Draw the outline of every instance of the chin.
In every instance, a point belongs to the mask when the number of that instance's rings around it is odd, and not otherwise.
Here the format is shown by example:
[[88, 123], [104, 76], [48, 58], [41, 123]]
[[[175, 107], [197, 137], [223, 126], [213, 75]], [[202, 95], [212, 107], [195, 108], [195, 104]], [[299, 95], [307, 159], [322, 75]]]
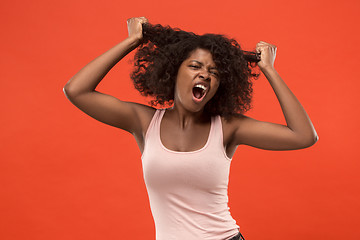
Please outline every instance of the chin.
[[192, 100], [191, 104], [188, 109], [190, 111], [194, 112], [198, 112], [203, 111], [208, 101], [200, 102], [202, 103], [197, 103]]

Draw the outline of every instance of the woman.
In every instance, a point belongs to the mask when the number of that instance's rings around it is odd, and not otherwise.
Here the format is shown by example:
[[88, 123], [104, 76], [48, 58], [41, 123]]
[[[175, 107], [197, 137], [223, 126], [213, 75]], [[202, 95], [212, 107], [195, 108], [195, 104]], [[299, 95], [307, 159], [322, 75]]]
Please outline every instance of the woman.
[[[300, 149], [312, 146], [319, 139], [307, 113], [273, 67], [277, 48], [273, 45], [261, 41], [256, 46], [256, 52], [261, 59], [254, 60], [242, 50], [235, 40], [219, 35], [211, 34], [199, 35], [159, 25], [152, 26], [144, 16], [127, 20], [129, 36], [124, 40], [88, 64], [69, 80], [64, 89], [67, 98], [76, 106], [90, 116], [102, 122], [129, 132], [135, 137], [142, 154], [143, 171], [151, 208], [155, 223], [157, 240], [174, 239], [190, 240], [211, 239], [243, 239], [238, 226], [229, 211], [227, 191], [230, 163], [237, 147], [242, 144], [269, 150], [289, 150]], [[111, 68], [125, 56], [139, 46], [135, 58], [135, 68], [131, 76], [137, 89], [145, 96], [149, 95], [155, 97], [151, 104], [171, 104], [169, 108], [159, 109], [136, 103], [121, 101], [113, 97], [96, 91], [95, 88]], [[267, 122], [258, 121], [242, 114], [251, 107], [252, 79], [259, 76], [252, 72], [251, 61], [255, 61], [268, 80], [275, 92], [283, 111], [288, 126]]]

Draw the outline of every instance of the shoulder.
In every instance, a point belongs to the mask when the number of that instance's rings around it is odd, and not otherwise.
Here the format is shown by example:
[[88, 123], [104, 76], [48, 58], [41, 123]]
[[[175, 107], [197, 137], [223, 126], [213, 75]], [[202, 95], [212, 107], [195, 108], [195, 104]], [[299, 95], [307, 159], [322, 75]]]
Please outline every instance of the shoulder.
[[135, 103], [134, 108], [136, 112], [136, 113], [143, 124], [144, 123], [146, 126], [146, 123], [150, 123], [151, 120], [155, 113], [157, 109], [153, 107], [137, 103]]
[[242, 124], [248, 117], [242, 114], [238, 114], [240, 115], [232, 116], [227, 118], [220, 116], [221, 121], [222, 125], [223, 135], [224, 141], [224, 145], [228, 145], [232, 143], [234, 140], [235, 134], [239, 128]]
[[147, 129], [151, 121], [151, 120], [155, 113], [157, 109], [153, 107], [146, 105], [132, 102], [131, 104], [139, 122], [139, 123], [134, 133], [134, 134], [138, 136], [142, 136]]
[[133, 106], [136, 112], [139, 116], [140, 117], [148, 118], [153, 116], [157, 109], [153, 107], [146, 105], [138, 103], [133, 103]]
[[242, 114], [238, 114], [240, 115], [233, 116], [226, 118], [222, 116], [219, 118], [221, 118], [221, 122], [223, 126], [224, 129], [229, 130], [236, 130], [242, 122], [246, 121], [250, 118]]

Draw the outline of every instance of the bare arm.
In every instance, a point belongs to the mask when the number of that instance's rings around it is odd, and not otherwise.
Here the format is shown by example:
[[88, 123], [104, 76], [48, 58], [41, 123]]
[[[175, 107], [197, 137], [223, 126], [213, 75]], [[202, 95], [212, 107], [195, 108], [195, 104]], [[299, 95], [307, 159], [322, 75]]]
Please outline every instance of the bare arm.
[[145, 18], [133, 18], [128, 20], [129, 37], [119, 43], [89, 63], [84, 67], [69, 80], [63, 89], [66, 96], [75, 106], [90, 116], [102, 122], [127, 131], [133, 133], [140, 129], [139, 109], [147, 107], [134, 103], [121, 101], [115, 97], [99, 92], [95, 90], [97, 86], [104, 77], [121, 59], [138, 46], [142, 36], [142, 23], [148, 20]]
[[276, 51], [276, 46], [263, 42], [257, 44], [257, 49], [261, 54], [262, 61], [258, 63], [260, 68], [268, 80], [276, 95], [281, 106], [287, 125], [278, 124], [267, 122], [259, 121], [249, 117], [244, 117], [237, 120], [235, 136], [235, 140], [236, 144], [244, 144], [253, 146], [259, 148], [270, 150], [291, 150], [305, 148], [311, 146], [318, 140], [318, 136], [310, 119], [305, 110], [274, 68], [273, 63], [275, 59]]

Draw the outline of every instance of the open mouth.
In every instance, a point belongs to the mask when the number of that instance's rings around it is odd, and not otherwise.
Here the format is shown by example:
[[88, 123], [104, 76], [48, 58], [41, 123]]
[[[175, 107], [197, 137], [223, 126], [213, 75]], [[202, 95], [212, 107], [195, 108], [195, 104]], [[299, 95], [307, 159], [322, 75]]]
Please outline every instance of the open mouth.
[[207, 87], [202, 84], [197, 84], [193, 87], [192, 91], [193, 95], [195, 99], [195, 100], [200, 101], [204, 98], [207, 92]]

